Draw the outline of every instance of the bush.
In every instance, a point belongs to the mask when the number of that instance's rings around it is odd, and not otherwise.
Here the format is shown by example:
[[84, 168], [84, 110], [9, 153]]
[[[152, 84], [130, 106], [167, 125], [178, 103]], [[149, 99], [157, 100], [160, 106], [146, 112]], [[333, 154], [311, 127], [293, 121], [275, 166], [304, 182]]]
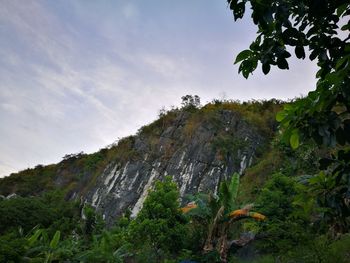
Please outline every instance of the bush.
[[[141, 255], [150, 262], [157, 262], [163, 258], [168, 254], [177, 254], [184, 248], [184, 244], [186, 237], [186, 221], [180, 210], [178, 199], [179, 199], [179, 195], [176, 184], [168, 177], [167, 177], [164, 182], [156, 181], [155, 189], [150, 192], [144, 203], [143, 207], [134, 221], [131, 222], [129, 230], [129, 241], [134, 244], [137, 253]], [[144, 255], [145, 252], [148, 256]]]

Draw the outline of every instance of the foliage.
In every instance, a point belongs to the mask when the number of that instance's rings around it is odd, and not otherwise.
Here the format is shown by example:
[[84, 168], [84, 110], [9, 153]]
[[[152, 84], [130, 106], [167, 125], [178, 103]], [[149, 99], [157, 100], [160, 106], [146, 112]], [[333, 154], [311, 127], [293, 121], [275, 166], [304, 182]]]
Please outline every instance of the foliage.
[[29, 249], [27, 252], [27, 256], [31, 258], [31, 261], [41, 261], [46, 263], [50, 263], [50, 262], [59, 260], [58, 252], [60, 239], [61, 235], [60, 231], [56, 231], [51, 240], [49, 239], [48, 235], [45, 230], [41, 229], [37, 229], [32, 236], [28, 238], [28, 243]]
[[[269, 219], [269, 220], [254, 227], [260, 232], [262, 232], [265, 237], [262, 242], [262, 245], [265, 251], [273, 252], [287, 250], [291, 249], [300, 242], [305, 242], [308, 226], [303, 220], [304, 219], [308, 220], [310, 213], [305, 218], [295, 212], [300, 212], [300, 207], [296, 207], [292, 200], [296, 200], [300, 191], [299, 187], [302, 187], [294, 179], [280, 174], [276, 174], [269, 180], [268, 180], [258, 196], [256, 201], [256, 205], [262, 213], [264, 213]], [[307, 198], [302, 201], [307, 203]]]
[[271, 218], [275, 218], [281, 220], [283, 220], [287, 215], [292, 213], [293, 209], [292, 203], [289, 201], [297, 194], [296, 183], [294, 179], [280, 174], [275, 174], [271, 179], [267, 181], [259, 196], [257, 200], [257, 204], [263, 212], [265, 214]]
[[71, 256], [75, 253], [68, 253], [73, 249], [69, 241], [72, 233], [79, 225], [79, 209], [76, 203], [65, 201], [62, 192], [55, 191], [53, 192], [48, 192], [42, 196], [38, 197], [15, 197], [11, 199], [0, 201], [1, 213], [1, 218], [0, 223], [2, 231], [0, 234], [1, 251], [0, 262], [17, 262], [28, 261], [30, 257], [32, 262], [41, 262], [53, 260], [56, 256], [63, 257], [68, 254]]
[[123, 246], [118, 247], [118, 243], [119, 236], [109, 231], [104, 231], [99, 235], [94, 235], [93, 239], [91, 245], [90, 243], [91, 248], [81, 253], [77, 258], [84, 262], [96, 262], [117, 263], [122, 263], [124, 258], [128, 255], [128, 244], [124, 244]]
[[25, 247], [26, 243], [26, 239], [17, 232], [15, 231], [8, 233], [0, 236], [0, 262], [7, 262], [11, 263], [20, 262], [22, 257], [26, 251]]
[[129, 238], [136, 248], [149, 250], [149, 257], [158, 262], [162, 258], [169, 253], [177, 253], [184, 247], [184, 243], [186, 236], [186, 221], [180, 210], [178, 199], [179, 195], [176, 184], [168, 177], [167, 177], [164, 182], [157, 182], [153, 191], [149, 193], [145, 201], [141, 210], [134, 221], [131, 222], [129, 229]]
[[[258, 158], [243, 176], [234, 175], [232, 181], [222, 182], [217, 195], [209, 193], [201, 193], [191, 199], [197, 204], [185, 216], [179, 206], [179, 194], [176, 186], [169, 178], [156, 184], [155, 189], [150, 192], [139, 215], [133, 220], [127, 213], [110, 228], [105, 226], [101, 216], [87, 204], [83, 207], [67, 200], [67, 191], [52, 192], [46, 189], [70, 187], [68, 193], [83, 192], [92, 185], [108, 162], [123, 162], [139, 156], [134, 150], [137, 137], [133, 136], [122, 139], [118, 143], [91, 155], [83, 154], [63, 161], [55, 166], [39, 166], [0, 180], [1, 193], [10, 194], [18, 190], [28, 196], [0, 199], [0, 262], [42, 262], [46, 261], [75, 262], [179, 262], [189, 260], [197, 262], [245, 261], [236, 254], [232, 257], [228, 252], [229, 239], [237, 238], [239, 233], [251, 231], [257, 234], [252, 246], [258, 250], [257, 258], [249, 262], [333, 262], [346, 262], [348, 257], [349, 237], [340, 233], [347, 231], [347, 177], [349, 152], [345, 149], [336, 150], [318, 149], [316, 143], [305, 141], [293, 152], [277, 135], [272, 143], [260, 152]], [[283, 104], [278, 101], [253, 101], [242, 103], [235, 101], [216, 101], [193, 111], [172, 110], [162, 115], [160, 120], [141, 130], [139, 134], [148, 144], [155, 138], [154, 145], [158, 146], [159, 136], [168, 125], [173, 125], [182, 117], [185, 121], [182, 132], [188, 128], [190, 137], [196, 134], [197, 128], [204, 124], [215, 131], [211, 143], [224, 152], [241, 149], [246, 145], [232, 138], [232, 132], [223, 131], [224, 123], [221, 116], [229, 110], [265, 135], [272, 136], [276, 130], [276, 122], [272, 117]], [[262, 215], [250, 211], [252, 205], [242, 206], [253, 201], [257, 210], [265, 214], [269, 219], [263, 221], [241, 220], [245, 218], [264, 219]], [[37, 182], [44, 184], [36, 187]], [[318, 157], [324, 158], [318, 163]], [[37, 190], [36, 196], [31, 196]]]
[[246, 77], [256, 69], [258, 62], [261, 62], [263, 71], [265, 74], [269, 73], [271, 65], [279, 67], [281, 69], [289, 69], [287, 59], [292, 55], [286, 50], [286, 46], [295, 47], [295, 54], [297, 58], [302, 59], [306, 57], [304, 47], [309, 47], [311, 60], [318, 58], [318, 66], [321, 68], [318, 77], [324, 77], [333, 70], [346, 68], [346, 63], [348, 60], [349, 48], [348, 38], [341, 40], [338, 36], [337, 28], [345, 32], [349, 31], [349, 24], [341, 26], [342, 22], [341, 18], [345, 19], [346, 16], [350, 15], [348, 2], [343, 0], [335, 1], [266, 1], [228, 0], [230, 8], [233, 12], [235, 20], [242, 18], [244, 16], [246, 3], [249, 2], [252, 10], [252, 17], [254, 24], [258, 26], [257, 38], [250, 46], [248, 50], [242, 51], [237, 57], [235, 63], [242, 62], [239, 69], [245, 77]]
[[270, 146], [266, 150], [262, 156], [250, 167], [245, 170], [244, 175], [241, 179], [240, 190], [242, 194], [238, 197], [238, 202], [251, 202], [255, 201], [257, 195], [260, 190], [266, 182], [269, 177], [276, 171], [280, 170], [284, 163], [284, 156], [276, 147]]
[[200, 107], [200, 97], [197, 95], [186, 95], [181, 97], [182, 103], [181, 103], [184, 109], [188, 110], [192, 109], [196, 109], [196, 108]]
[[221, 113], [225, 111], [232, 111], [237, 113], [246, 121], [251, 124], [260, 132], [265, 136], [271, 138], [275, 135], [275, 132], [277, 128], [277, 123], [275, 120], [275, 116], [277, 112], [281, 109], [283, 102], [275, 99], [269, 100], [253, 100], [249, 101], [241, 102], [237, 100], [224, 100], [222, 101], [216, 100], [206, 105], [201, 108], [201, 112], [206, 114], [205, 116], [209, 115], [212, 112]]
[[0, 225], [0, 234], [4, 234], [20, 227], [26, 232], [33, 228], [34, 226], [39, 225], [46, 228], [50, 227], [67, 232], [74, 228], [74, 220], [77, 216], [77, 205], [74, 203], [67, 203], [63, 198], [63, 192], [50, 192], [41, 197], [18, 197], [0, 201], [0, 212], [1, 216]]
[[[218, 136], [213, 140], [212, 145], [215, 150], [219, 152], [223, 159], [227, 161], [228, 158], [232, 158], [234, 161], [239, 162], [238, 155], [237, 157], [238, 152], [244, 152], [244, 151], [248, 145], [248, 142], [242, 138], [236, 137], [233, 135], [227, 134], [222, 135]], [[236, 165], [238, 166], [240, 164], [239, 163]]]
[[174, 109], [166, 111], [165, 109], [162, 109], [161, 113], [159, 114], [159, 118], [150, 124], [146, 125], [142, 127], [138, 130], [138, 135], [143, 136], [155, 136], [159, 137], [164, 129], [165, 129], [171, 125], [174, 121], [178, 114], [178, 110]]
[[4, 178], [0, 178], [0, 194], [5, 195], [9, 195], [13, 193], [23, 196], [38, 194], [44, 191], [51, 190], [53, 189], [52, 182], [55, 171], [54, 165], [45, 166], [45, 167], [39, 165], [32, 169], [27, 169], [20, 172]]
[[322, 218], [324, 222], [328, 223], [331, 227], [332, 234], [335, 235], [338, 233], [343, 233], [348, 231], [348, 226], [350, 226], [350, 214], [349, 205], [346, 201], [348, 197], [346, 197], [347, 190], [347, 181], [343, 181], [342, 178], [338, 178], [332, 174], [327, 176], [324, 172], [321, 172], [317, 175], [310, 179], [310, 189], [314, 194], [319, 206], [323, 208]]
[[[60, 204], [59, 197], [63, 200], [62, 195], [51, 193], [44, 198], [48, 204], [57, 204], [56, 220], [46, 228], [36, 227], [32, 230], [20, 229], [19, 231], [14, 227], [0, 237], [0, 260], [6, 262], [19, 262], [26, 260], [32, 262], [129, 262], [178, 262], [182, 260], [194, 260], [198, 262], [220, 262], [225, 261], [223, 241], [235, 237], [240, 229], [238, 224], [234, 229], [234, 222], [242, 218], [254, 217], [254, 213], [249, 212], [250, 206], [240, 208], [237, 201], [239, 176], [235, 175], [232, 180], [221, 184], [218, 195], [201, 194], [194, 198], [198, 207], [188, 212], [191, 219], [189, 224], [179, 208], [177, 187], [168, 177], [165, 182], [157, 182], [154, 191], [150, 192], [144, 206], [136, 219], [132, 220], [127, 214], [119, 219], [113, 228], [107, 229], [99, 222], [100, 217], [89, 205], [84, 208], [85, 219], [74, 218], [73, 224], [61, 219], [68, 215]], [[312, 182], [309, 188], [298, 182], [305, 182], [303, 178], [292, 178], [276, 173], [264, 186], [256, 198], [256, 206], [269, 217], [267, 221], [256, 223], [243, 220], [245, 229], [256, 231], [259, 238], [255, 243], [265, 253], [272, 253], [258, 258], [256, 262], [265, 262], [272, 258], [277, 258], [282, 262], [330, 262], [333, 258], [340, 262], [346, 262], [347, 258], [349, 240], [347, 236], [338, 236], [339, 240], [334, 240], [322, 231], [322, 226], [318, 222], [325, 210], [316, 207], [315, 196], [319, 195]], [[199, 253], [212, 242], [214, 249], [205, 254]], [[4, 216], [8, 212], [4, 209]], [[70, 204], [62, 202], [66, 206]], [[77, 206], [71, 206], [77, 210]]]
[[[258, 35], [255, 41], [250, 45], [249, 50], [245, 50], [238, 54], [235, 63], [240, 63], [239, 71], [247, 78], [256, 68], [259, 60], [262, 64], [262, 69], [265, 74], [269, 73], [271, 65], [284, 69], [288, 69], [287, 58], [292, 57], [286, 47], [294, 47], [296, 58], [303, 59], [307, 56], [304, 48], [308, 47], [310, 52], [309, 60], [317, 59], [319, 69], [316, 75], [317, 80], [316, 89], [309, 93], [307, 97], [297, 100], [290, 104], [284, 105], [283, 111], [279, 112], [276, 117], [284, 131], [282, 139], [296, 149], [303, 140], [311, 138], [319, 145], [334, 147], [338, 145], [338, 153], [334, 155], [333, 163], [350, 162], [350, 157], [345, 153], [349, 150], [350, 138], [350, 95], [349, 91], [350, 81], [350, 19], [350, 2], [343, 0], [332, 1], [328, 0], [316, 1], [287, 1], [227, 0], [236, 20], [243, 17], [247, 1], [251, 4], [253, 22], [258, 26]], [[346, 232], [349, 227], [350, 203], [348, 202], [350, 195], [350, 175], [347, 165], [340, 165], [329, 167], [332, 162], [321, 160], [323, 168], [330, 168], [329, 176], [336, 179], [331, 191], [333, 194], [328, 197], [334, 201], [323, 203], [330, 209], [337, 209], [338, 213], [333, 219], [332, 226], [337, 225], [338, 231], [342, 233]], [[336, 208], [337, 203], [343, 204]], [[322, 179], [322, 173], [318, 176]], [[340, 149], [343, 145], [345, 149]]]
[[[172, 108], [161, 115], [160, 118], [152, 123], [141, 128], [136, 136], [125, 137], [93, 154], [78, 153], [66, 155], [60, 163], [45, 166], [39, 165], [34, 168], [24, 170], [4, 178], [0, 178], [0, 194], [5, 196], [15, 193], [23, 197], [27, 196], [40, 195], [44, 192], [56, 189], [62, 189], [66, 190], [67, 199], [78, 193], [84, 195], [95, 184], [98, 177], [109, 163], [117, 161], [121, 163], [125, 163], [129, 160], [139, 160], [144, 154], [144, 149], [141, 151], [136, 149], [135, 144], [138, 138], [142, 140], [145, 144], [147, 151], [158, 156], [159, 143], [159, 139], [166, 130], [170, 127], [178, 125], [178, 122], [183, 122], [182, 135], [178, 139], [190, 143], [191, 139], [198, 134], [198, 129], [202, 126], [213, 128], [219, 137], [224, 133], [226, 123], [223, 120], [222, 115], [227, 111], [235, 112], [238, 116], [251, 125], [265, 136], [272, 137], [276, 129], [276, 122], [273, 117], [280, 108], [282, 102], [277, 100], [240, 102], [232, 100], [224, 100], [206, 104], [208, 105], [188, 111], [182, 108]], [[161, 156], [165, 158], [171, 156], [179, 142], [178, 140], [168, 140], [164, 152]]]
[[193, 218], [193, 222], [199, 219], [199, 223], [206, 223], [207, 232], [203, 246], [203, 250], [204, 254], [212, 253], [215, 246], [215, 250], [220, 256], [220, 260], [227, 263], [228, 249], [229, 251], [228, 240], [232, 224], [237, 221], [245, 218], [264, 219], [262, 215], [250, 212], [251, 206], [246, 206], [241, 209], [236, 209], [239, 207], [236, 201], [238, 194], [239, 183], [240, 177], [238, 173], [235, 173], [230, 180], [221, 182], [218, 194], [218, 197], [211, 194], [206, 197], [197, 199], [198, 205], [192, 209], [189, 213]]
[[93, 207], [87, 204], [85, 204], [83, 208], [83, 218], [82, 231], [84, 235], [89, 240], [93, 239], [92, 238], [93, 234], [100, 234], [102, 231], [105, 225], [101, 215], [97, 214]]

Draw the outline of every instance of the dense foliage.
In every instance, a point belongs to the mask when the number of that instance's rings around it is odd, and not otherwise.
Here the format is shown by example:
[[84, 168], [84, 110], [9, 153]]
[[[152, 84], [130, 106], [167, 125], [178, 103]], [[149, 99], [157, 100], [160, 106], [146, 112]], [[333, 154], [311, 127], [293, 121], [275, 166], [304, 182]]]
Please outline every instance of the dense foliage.
[[[318, 67], [316, 88], [305, 97], [287, 104], [275, 100], [259, 102], [215, 101], [202, 107], [198, 96], [187, 95], [182, 97], [182, 107], [161, 112], [158, 120], [140, 129], [138, 133], [147, 143], [150, 153], [154, 154], [160, 135], [180, 115], [184, 115], [187, 121], [183, 128], [186, 140], [190, 141], [200, 123], [207, 122], [217, 128], [217, 135], [211, 144], [223, 159], [246, 146], [243, 141], [220, 131], [219, 114], [224, 111], [234, 111], [274, 142], [265, 149], [260, 149], [258, 161], [241, 178], [235, 174], [229, 182], [222, 182], [217, 195], [213, 193], [203, 193], [188, 198], [195, 202], [181, 209], [176, 185], [169, 177], [163, 182], [157, 182], [136, 218], [130, 218], [128, 211], [110, 228], [106, 228], [101, 216], [90, 206], [64, 200], [71, 197], [77, 192], [84, 193], [95, 181], [99, 173], [112, 158], [122, 162], [137, 158], [139, 153], [133, 148], [135, 136], [122, 139], [116, 144], [90, 155], [82, 153], [66, 155], [58, 165], [38, 166], [0, 180], [1, 197], [0, 202], [0, 262], [178, 262], [182, 261], [213, 262], [349, 262], [350, 232], [350, 51], [350, 2], [345, 0], [267, 0], [228, 0], [229, 7], [233, 12], [235, 21], [243, 17], [247, 5], [251, 8], [252, 20], [258, 28], [257, 36], [249, 48], [238, 54], [235, 63], [240, 63], [239, 70], [246, 79], [261, 62], [263, 74], [269, 74], [272, 65], [282, 69], [289, 69], [288, 59], [294, 54], [299, 59], [317, 60]], [[276, 115], [283, 132], [277, 136], [274, 116], [283, 105], [283, 110]], [[174, 149], [172, 142], [163, 158], [167, 158]], [[253, 205], [243, 206], [252, 203], [260, 214], [249, 211]], [[247, 248], [251, 248], [249, 255], [240, 252]], [[258, 221], [246, 220], [250, 218], [262, 219]]]
[[[133, 244], [134, 248], [142, 255], [142, 262], [158, 262], [167, 255], [175, 255], [183, 249], [186, 238], [187, 229], [186, 228], [186, 219], [181, 212], [179, 202], [179, 193], [176, 185], [168, 176], [163, 183], [157, 182], [155, 186], [154, 191], [150, 192], [141, 210], [135, 220], [132, 221], [129, 227], [129, 239]], [[149, 251], [148, 255], [144, 255], [141, 251], [145, 249]]]
[[[216, 100], [204, 106], [184, 105], [183, 109], [188, 115], [185, 129], [190, 137], [200, 122], [208, 122], [220, 128], [218, 114], [223, 111], [235, 111], [271, 139], [271, 144], [258, 151], [258, 160], [242, 176], [234, 175], [229, 182], [223, 181], [217, 193], [200, 193], [187, 199], [195, 202], [180, 209], [179, 196], [177, 185], [168, 178], [162, 182], [157, 182], [145, 201], [144, 206], [136, 218], [131, 218], [128, 211], [107, 229], [102, 218], [91, 206], [64, 200], [72, 196], [72, 181], [83, 184], [89, 178], [93, 180], [94, 174], [112, 156], [124, 159], [137, 157], [132, 149], [134, 137], [127, 137], [114, 146], [92, 155], [80, 154], [69, 155], [56, 167], [52, 165], [26, 170], [23, 179], [20, 175], [11, 176], [0, 182], [0, 189], [5, 196], [17, 190], [18, 195], [0, 199], [0, 262], [179, 262], [184, 261], [209, 262], [348, 262], [350, 241], [349, 230], [341, 223], [344, 218], [344, 203], [337, 202], [342, 194], [335, 178], [320, 170], [326, 167], [342, 165], [341, 170], [348, 164], [345, 160], [339, 164], [328, 149], [319, 149], [316, 142], [306, 141], [294, 151], [280, 139], [280, 135], [275, 133], [277, 127], [273, 117], [283, 104], [278, 101], [251, 102], [223, 101]], [[219, 130], [212, 143], [215, 150], [224, 156], [235, 153], [237, 149], [246, 147], [243, 143]], [[140, 130], [140, 136], [154, 139], [180, 112], [179, 108], [162, 113], [159, 120]], [[41, 186], [37, 188], [35, 180], [49, 186], [46, 190]], [[63, 191], [52, 191], [56, 188], [67, 188]], [[250, 219], [263, 219], [262, 213], [268, 219], [258, 221]], [[324, 159], [319, 168], [318, 158]], [[253, 208], [262, 214], [249, 211]]]
[[[255, 253], [250, 256], [249, 262], [273, 262], [278, 258], [279, 262], [335, 262], [348, 262], [348, 248], [350, 244], [350, 235], [344, 234], [333, 237], [328, 229], [329, 222], [321, 216], [326, 212], [317, 201], [318, 192], [314, 190], [315, 181], [308, 183], [305, 176], [294, 176], [282, 174], [292, 170], [287, 167], [293, 165], [290, 157], [282, 159], [278, 173], [274, 173], [258, 191], [245, 198], [243, 193], [245, 189], [239, 189], [239, 175], [233, 175], [231, 182], [222, 182], [218, 196], [210, 194], [201, 194], [189, 198], [197, 204], [185, 214], [181, 211], [188, 211], [180, 208], [176, 184], [169, 177], [163, 182], [157, 182], [154, 189], [149, 194], [142, 209], [136, 218], [131, 219], [128, 212], [116, 222], [112, 228], [106, 229], [100, 216], [89, 206], [82, 207], [72, 202], [65, 201], [61, 192], [50, 192], [40, 197], [15, 197], [0, 201], [1, 212], [0, 261], [5, 262], [179, 262], [184, 259], [200, 262], [243, 262], [245, 257], [239, 255], [240, 233], [245, 233], [255, 237]], [[246, 203], [251, 201], [255, 201], [255, 209], [267, 216], [267, 220], [257, 221], [246, 220], [251, 217], [265, 219], [259, 214], [249, 211], [253, 205], [242, 206], [241, 199]], [[280, 149], [272, 149], [282, 154]], [[82, 219], [80, 213], [85, 214]]]
[[317, 65], [319, 69], [316, 75], [317, 82], [315, 90], [310, 92], [306, 97], [285, 105], [283, 110], [277, 114], [276, 118], [280, 123], [283, 133], [282, 140], [295, 149], [299, 147], [300, 143], [313, 139], [315, 143], [321, 147], [331, 147], [330, 156], [320, 159], [320, 173], [310, 180], [310, 186], [317, 194], [316, 199], [319, 205], [324, 208], [323, 218], [329, 223], [329, 227], [333, 234], [346, 233], [350, 227], [350, 92], [350, 2], [345, 0], [322, 0], [298, 1], [272, 0], [268, 1], [250, 0], [228, 0], [229, 6], [233, 13], [235, 20], [243, 18], [247, 4], [251, 6], [253, 23], [258, 27], [257, 37], [248, 49], [238, 54], [235, 63], [240, 63], [239, 70], [247, 78], [257, 67], [259, 61], [262, 65], [262, 69], [265, 74], [269, 73], [271, 66], [276, 66], [281, 69], [288, 69], [288, 59], [292, 56], [290, 52], [293, 48], [297, 59], [304, 59], [306, 55], [305, 47], [309, 49], [309, 60], [317, 60]]

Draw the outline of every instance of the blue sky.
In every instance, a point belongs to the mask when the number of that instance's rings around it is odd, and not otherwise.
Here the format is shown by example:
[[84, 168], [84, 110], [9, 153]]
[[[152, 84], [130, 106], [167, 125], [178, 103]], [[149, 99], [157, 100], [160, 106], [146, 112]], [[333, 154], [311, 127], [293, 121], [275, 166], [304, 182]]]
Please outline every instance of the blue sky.
[[122, 137], [133, 134], [142, 126], [156, 119], [159, 109], [179, 106], [183, 95], [196, 94], [200, 96], [203, 104], [215, 98], [239, 99], [243, 100], [269, 98], [287, 99], [305, 94], [315, 86], [315, 66], [306, 61], [291, 61], [289, 71], [272, 70], [268, 76], [264, 76], [259, 68], [247, 81], [237, 73], [238, 67], [232, 63], [236, 54], [250, 44], [255, 35], [255, 29], [249, 18], [235, 23], [225, 0], [180, 0], [176, 1], [162, 0], [135, 0], [95, 1], [89, 0], [59, 1], [55, 0], [39, 1], [0, 0], [0, 176], [36, 165], [58, 162], [65, 154], [83, 151], [88, 153], [96, 151]]

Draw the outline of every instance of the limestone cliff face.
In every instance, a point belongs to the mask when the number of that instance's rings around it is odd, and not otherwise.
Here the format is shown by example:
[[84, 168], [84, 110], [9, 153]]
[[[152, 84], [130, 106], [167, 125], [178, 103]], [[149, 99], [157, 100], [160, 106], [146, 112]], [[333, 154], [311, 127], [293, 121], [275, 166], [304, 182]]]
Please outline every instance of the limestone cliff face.
[[254, 102], [242, 104], [232, 102], [213, 104], [208, 104], [201, 108], [183, 108], [170, 111], [151, 124], [140, 129], [137, 135], [128, 137], [119, 141], [117, 145], [103, 149], [93, 154], [86, 154], [82, 153], [66, 155], [60, 163], [46, 166], [39, 165], [32, 169], [28, 169], [0, 180], [0, 195], [8, 196], [14, 193], [22, 196], [39, 195], [46, 191], [56, 189], [66, 189], [67, 199], [76, 199], [92, 205], [103, 215], [109, 226], [128, 208], [134, 217], [140, 210], [149, 191], [157, 180], [163, 180], [165, 176], [171, 176], [178, 185], [182, 202], [186, 202], [186, 195], [201, 192], [217, 192], [220, 182], [230, 178], [234, 172], [244, 174], [245, 169], [256, 162], [256, 157], [263, 154], [263, 146], [267, 144], [275, 129], [274, 115], [279, 106], [274, 101], [260, 102]]
[[86, 202], [92, 204], [103, 216], [109, 225], [117, 217], [127, 209], [131, 210], [134, 217], [141, 208], [146, 197], [156, 180], [161, 180], [166, 176], [171, 176], [178, 185], [182, 201], [187, 194], [212, 191], [216, 192], [221, 181], [229, 178], [234, 172], [243, 173], [245, 169], [253, 163], [258, 148], [267, 142], [255, 126], [245, 120], [238, 112], [227, 110], [216, 111], [211, 117], [198, 120], [190, 113], [185, 111], [177, 114], [166, 126], [161, 128], [158, 135], [147, 135], [143, 132], [133, 138], [131, 149], [132, 155], [129, 159], [121, 160], [117, 158], [108, 163], [103, 172], [97, 179], [95, 183], [83, 197]]

